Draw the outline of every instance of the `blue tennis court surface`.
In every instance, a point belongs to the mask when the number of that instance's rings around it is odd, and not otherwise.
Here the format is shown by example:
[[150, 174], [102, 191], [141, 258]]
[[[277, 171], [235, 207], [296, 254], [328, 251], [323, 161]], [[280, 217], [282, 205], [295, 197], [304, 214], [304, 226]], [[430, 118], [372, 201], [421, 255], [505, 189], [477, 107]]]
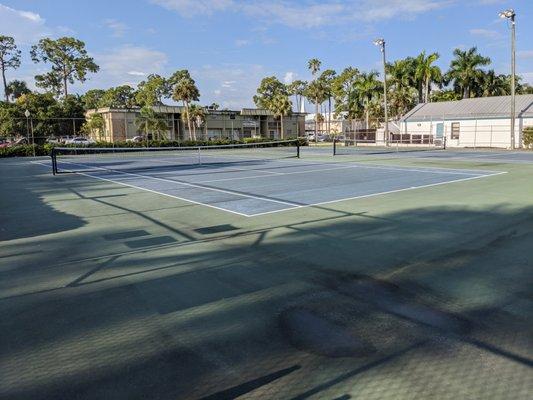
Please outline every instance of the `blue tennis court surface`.
[[168, 161], [164, 158], [152, 160], [161, 164], [153, 166], [141, 166], [137, 169], [119, 168], [131, 162], [126, 158], [118, 161], [113, 161], [112, 169], [106, 164], [96, 168], [92, 165], [76, 164], [78, 173], [91, 178], [103, 180], [140, 189], [237, 214], [248, 217], [346, 200], [378, 195], [493, 176], [504, 172], [454, 169], [402, 167], [381, 165], [372, 165], [357, 163], [314, 162], [302, 159], [264, 160], [249, 160], [245, 162], [224, 162], [201, 165], [165, 165]]
[[[379, 149], [371, 147], [358, 147], [344, 148], [340, 147], [338, 156], [348, 158], [351, 156], [357, 156], [366, 157], [370, 156], [382, 158], [404, 158], [427, 159], [456, 160], [479, 162], [508, 163], [533, 163], [533, 153], [529, 151], [512, 151], [500, 149], [491, 150], [489, 149], [470, 149], [452, 148], [445, 150], [431, 150], [417, 151], [417, 148], [405, 148], [395, 152], [394, 149]], [[320, 149], [324, 151], [330, 149]], [[317, 151], [313, 149], [310, 151]]]

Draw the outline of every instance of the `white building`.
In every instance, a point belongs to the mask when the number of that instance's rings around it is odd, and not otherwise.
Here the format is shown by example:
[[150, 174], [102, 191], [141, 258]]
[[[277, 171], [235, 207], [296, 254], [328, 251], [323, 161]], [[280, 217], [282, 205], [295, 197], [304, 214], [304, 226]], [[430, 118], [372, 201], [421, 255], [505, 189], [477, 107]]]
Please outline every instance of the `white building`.
[[[440, 140], [445, 138], [448, 147], [494, 147], [507, 148], [511, 147], [510, 120], [511, 96], [498, 96], [494, 97], [473, 98], [455, 101], [428, 103], [422, 103], [418, 105], [400, 119], [400, 133], [393, 135], [394, 140], [417, 143], [423, 138], [431, 138], [431, 140]], [[522, 134], [524, 127], [533, 126], [533, 95], [516, 95], [515, 122], [515, 147], [519, 147], [522, 142]]]
[[[320, 121], [317, 126], [318, 135], [328, 136], [335, 135], [346, 135], [357, 130], [364, 129], [364, 121], [353, 120], [351, 121], [346, 118], [346, 113], [341, 113], [338, 115], [333, 112], [331, 114], [325, 113], [319, 113]], [[312, 135], [315, 131], [315, 113], [307, 113], [305, 116], [305, 131], [307, 135]]]

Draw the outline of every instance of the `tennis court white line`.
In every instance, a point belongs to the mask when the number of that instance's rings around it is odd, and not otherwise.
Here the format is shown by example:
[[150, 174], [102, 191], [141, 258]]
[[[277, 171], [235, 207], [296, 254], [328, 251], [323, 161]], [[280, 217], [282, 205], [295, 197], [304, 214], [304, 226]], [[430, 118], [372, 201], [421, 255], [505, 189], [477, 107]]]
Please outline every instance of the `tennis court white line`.
[[[276, 172], [263, 170], [264, 169], [253, 169], [255, 171], [259, 171], [270, 174], [278, 175], [282, 175], [283, 173]], [[154, 159], [149, 161], [154, 162], [156, 162], [168, 164], [174, 164], [177, 162], [173, 161], [169, 161], [159, 160]], [[231, 168], [234, 170], [239, 171], [248, 171], [252, 169], [241, 168], [236, 167], [232, 166]], [[213, 167], [212, 163], [207, 165], [203, 164], [196, 164], [199, 167], [207, 168], [208, 167]], [[193, 165], [195, 164], [186, 163], [179, 163], [177, 164], [186, 165]], [[224, 162], [220, 162], [221, 165]], [[260, 160], [258, 159], [252, 159], [255, 160]], [[227, 171], [230, 172], [230, 170]]]
[[[309, 204], [300, 204], [264, 198], [256, 196], [242, 194], [215, 188], [212, 189], [201, 186], [173, 180], [119, 171], [95, 167], [108, 172], [119, 172], [123, 174], [137, 176], [144, 178], [164, 181], [180, 185], [181, 184], [207, 190], [218, 191], [243, 197], [252, 198], [262, 201], [273, 202], [289, 206], [288, 208], [252, 214], [247, 214], [216, 206], [210, 204], [184, 198], [135, 185], [111, 179], [95, 176], [81, 172], [75, 172], [78, 174], [97, 179], [154, 193], [199, 205], [203, 205], [208, 207], [246, 217], [254, 217], [303, 208], [310, 207], [356, 199], [377, 196], [411, 190], [465, 181], [499, 175], [508, 173], [504, 171], [458, 179], [442, 182], [399, 189], [344, 198]], [[330, 170], [363, 167], [374, 167], [376, 166], [356, 165], [334, 168]], [[395, 168], [393, 169], [404, 171], [429, 172], [436, 172], [425, 170], [419, 171], [407, 168]], [[48, 167], [50, 165], [36, 161], [31, 162]], [[312, 170], [296, 172], [298, 173], [317, 172]], [[82, 164], [70, 163], [70, 164], [88, 167]], [[331, 165], [331, 163], [326, 163], [321, 165]], [[288, 175], [294, 173], [284, 173]]]
[[[238, 215], [246, 217], [250, 217], [250, 215], [224, 208], [215, 206], [211, 204], [201, 202], [183, 198], [178, 196], [173, 195], [142, 187], [131, 184], [100, 177], [91, 175], [81, 172], [72, 172], [74, 173], [88, 177], [116, 184], [149, 192], [160, 195], [176, 199], [191, 203], [208, 207], [222, 211], [229, 212]], [[33, 163], [48, 167], [50, 165], [35, 161]], [[72, 171], [66, 170], [70, 172]]]
[[[330, 168], [316, 169], [301, 171], [288, 172], [282, 173], [278, 173], [278, 175], [290, 175], [321, 172], [327, 171], [338, 170], [356, 168], [355, 166], [340, 166], [342, 167]], [[252, 176], [241, 177], [229, 178], [218, 179], [210, 180], [198, 181], [198, 183], [207, 183], [218, 182], [238, 180], [249, 179], [267, 178], [271, 178], [271, 176], [259, 175], [254, 175]], [[328, 165], [330, 164], [325, 164]]]
[[[341, 166], [333, 168], [311, 169], [313, 170], [297, 171], [291, 172], [279, 173], [279, 175], [290, 175], [312, 173], [316, 173], [332, 171], [339, 170], [360, 168], [383, 169], [391, 169], [389, 168], [375, 167], [371, 166], [353, 165], [349, 165], [347, 166]], [[468, 176], [477, 175], [487, 175], [487, 173], [482, 174], [478, 173], [474, 173], [444, 172], [406, 168], [392, 169], [397, 170], [412, 172], [421, 172], [452, 175], [470, 175]], [[197, 183], [210, 183], [228, 181], [251, 179], [270, 178], [269, 176], [261, 175], [254, 175], [252, 176], [240, 177], [198, 181]], [[324, 164], [327, 165], [332, 165], [330, 164]]]
[[[292, 206], [299, 206], [300, 204], [291, 202], [272, 199], [264, 197], [245, 194], [233, 191], [216, 188], [205, 187], [201, 185], [180, 181], [162, 178], [152, 176], [116, 170], [112, 170], [99, 167], [90, 166], [70, 162], [62, 161], [64, 163], [96, 169], [102, 170], [106, 172], [115, 173], [119, 173], [125, 175], [143, 178], [145, 179], [161, 181], [200, 189], [228, 194], [241, 197], [263, 201]], [[86, 173], [76, 172], [88, 176], [93, 176]], [[110, 179], [106, 179], [113, 182], [121, 182]], [[153, 192], [160, 193], [155, 191]]]
[[259, 213], [251, 214], [248, 216], [254, 217], [288, 211], [299, 209], [346, 201], [377, 196], [413, 190], [417, 189], [449, 184], [494, 176], [508, 173], [506, 172], [499, 172], [489, 175], [485, 175], [459, 179], [448, 181], [411, 187], [375, 193], [350, 197], [334, 200], [322, 202], [315, 203], [307, 205], [301, 205], [294, 207], [271, 211]]
[[[481, 176], [487, 176], [501, 171], [464, 172], [443, 171], [422, 169], [417, 169], [408, 167], [404, 168], [399, 168], [375, 166], [359, 165], [352, 164], [347, 166], [342, 166], [331, 168], [314, 169], [310, 170], [279, 173], [279, 175], [290, 175], [310, 173], [318, 173], [339, 170], [360, 168], [367, 169], [378, 169], [398, 171], [416, 172], [436, 174], [454, 175]], [[225, 178], [219, 179], [198, 181], [198, 183], [210, 183], [228, 181], [250, 179], [269, 178], [268, 176], [262, 175], [253, 175], [253, 176], [229, 178]], [[323, 165], [331, 165], [330, 163]]]

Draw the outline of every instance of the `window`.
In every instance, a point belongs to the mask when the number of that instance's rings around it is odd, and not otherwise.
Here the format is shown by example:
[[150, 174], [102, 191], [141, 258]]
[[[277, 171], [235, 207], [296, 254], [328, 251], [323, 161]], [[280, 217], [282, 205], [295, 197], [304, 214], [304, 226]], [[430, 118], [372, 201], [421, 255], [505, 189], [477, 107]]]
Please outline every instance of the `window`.
[[451, 139], [459, 139], [460, 131], [460, 123], [458, 122], [453, 122], [451, 125]]

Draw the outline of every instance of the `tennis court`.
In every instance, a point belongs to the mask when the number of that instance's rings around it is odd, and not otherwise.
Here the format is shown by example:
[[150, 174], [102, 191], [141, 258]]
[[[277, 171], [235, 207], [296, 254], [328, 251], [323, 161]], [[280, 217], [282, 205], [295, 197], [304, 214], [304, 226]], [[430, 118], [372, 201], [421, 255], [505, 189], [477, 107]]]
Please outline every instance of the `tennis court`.
[[382, 157], [389, 158], [408, 158], [431, 159], [466, 160], [476, 162], [497, 162], [533, 163], [533, 153], [527, 150], [517, 151], [509, 151], [504, 149], [470, 148], [463, 148], [445, 147], [433, 144], [421, 145], [414, 145], [393, 143], [388, 146], [378, 145], [374, 146], [370, 145], [360, 145], [353, 141], [347, 141], [343, 143], [336, 143], [333, 147], [333, 155], [344, 157], [354, 156], [367, 158], [371, 157], [376, 158]]
[[333, 156], [331, 147], [261, 146], [239, 148], [77, 149], [56, 150], [53, 175], [50, 157], [1, 159], [0, 192], [4, 194], [0, 211], [0, 331], [0, 397], [8, 399], [188, 399], [355, 399], [376, 400], [466, 398], [529, 400], [533, 386], [531, 251], [533, 236], [533, 153], [477, 150], [355, 153]]
[[166, 149], [106, 149], [68, 148], [58, 149], [54, 162], [58, 172], [76, 172], [87, 177], [111, 182], [194, 203], [248, 217], [353, 199], [381, 195], [468, 180], [484, 178], [504, 173], [500, 171], [455, 169], [451, 168], [416, 168], [366, 164], [350, 162], [346, 163], [318, 162], [299, 157], [301, 151], [291, 142], [271, 142], [258, 147], [250, 145]]

